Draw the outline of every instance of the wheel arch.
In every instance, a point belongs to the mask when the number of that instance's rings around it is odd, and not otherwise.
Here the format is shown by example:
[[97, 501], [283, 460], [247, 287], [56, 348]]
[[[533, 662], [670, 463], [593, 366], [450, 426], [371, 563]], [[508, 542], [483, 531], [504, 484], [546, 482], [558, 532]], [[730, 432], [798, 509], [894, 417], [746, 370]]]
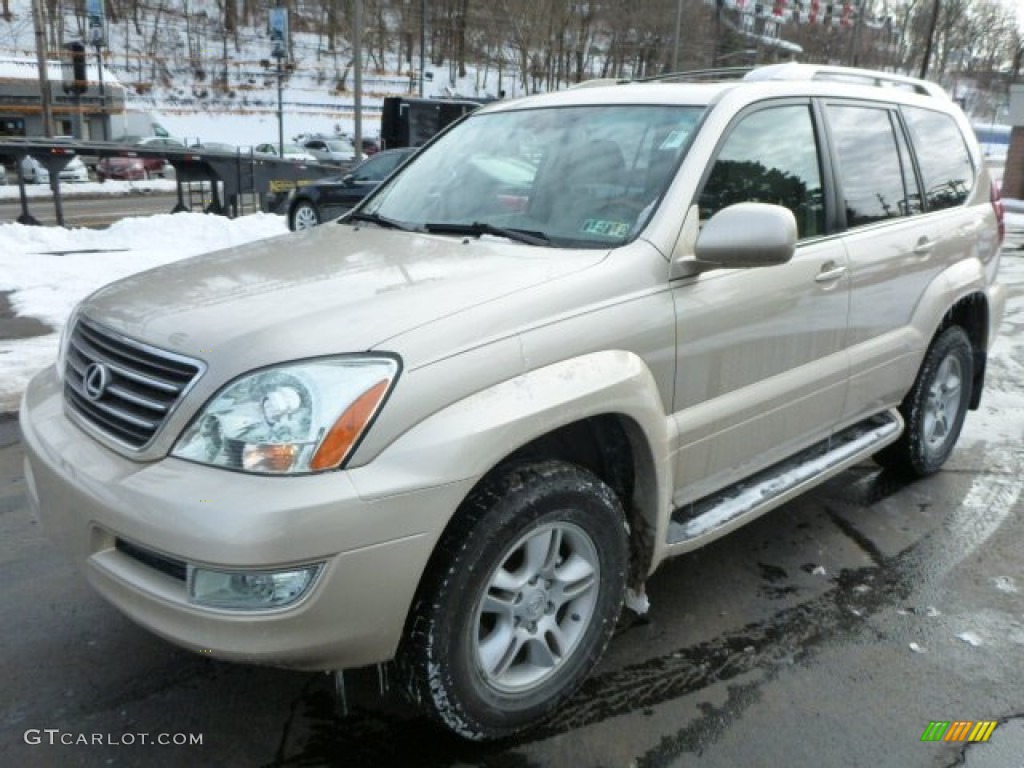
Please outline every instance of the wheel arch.
[[630, 546], [629, 587], [637, 588], [643, 584], [652, 564], [657, 523], [658, 477], [653, 453], [646, 434], [640, 424], [629, 416], [621, 413], [602, 413], [563, 425], [532, 440], [513, 452], [481, 478], [480, 483], [486, 482], [492, 474], [502, 471], [504, 467], [522, 461], [558, 460], [581, 466], [594, 474], [612, 489], [621, 502], [629, 526]]
[[968, 406], [972, 410], [977, 410], [980, 405], [980, 400], [984, 382], [987, 363], [987, 342], [989, 338], [990, 315], [988, 299], [984, 291], [975, 291], [960, 298], [948, 309], [933, 337], [937, 338], [945, 329], [954, 325], [962, 328], [970, 339], [973, 355], [973, 369], [971, 399]]
[[655, 456], [643, 427], [636, 420], [622, 413], [600, 413], [558, 426], [514, 448], [491, 465], [468, 490], [446, 523], [430, 555], [417, 585], [416, 594], [409, 607], [406, 623], [407, 631], [413, 606], [432, 573], [449, 554], [451, 531], [457, 527], [467, 501], [496, 477], [513, 470], [516, 466], [552, 461], [561, 461], [579, 466], [591, 472], [609, 486], [622, 504], [629, 530], [629, 564], [628, 585], [633, 588], [641, 587], [652, 567], [658, 523], [659, 474]]
[[913, 320], [914, 327], [931, 331], [923, 340], [921, 351], [922, 361], [927, 349], [946, 328], [955, 325], [963, 328], [971, 342], [973, 353], [972, 395], [969, 407], [973, 410], [978, 409], [984, 383], [988, 348], [991, 338], [991, 315], [985, 266], [977, 259], [965, 259], [942, 271], [932, 282], [916, 309]]
[[418, 477], [444, 474], [439, 468], [459, 467], [463, 476], [473, 478], [438, 533], [407, 611], [406, 635], [412, 615], [411, 609], [449, 551], [451, 534], [468, 499], [485, 484], [518, 463], [556, 460], [575, 464], [589, 470], [607, 484], [620, 499], [629, 524], [630, 552], [629, 587], [641, 586], [658, 560], [666, 523], [659, 511], [668, 509], [671, 496], [672, 419], [665, 412], [652, 375], [640, 358], [625, 351], [606, 351], [564, 361], [500, 383], [445, 408], [405, 434], [363, 468], [381, 480], [394, 483], [394, 474], [415, 464]]

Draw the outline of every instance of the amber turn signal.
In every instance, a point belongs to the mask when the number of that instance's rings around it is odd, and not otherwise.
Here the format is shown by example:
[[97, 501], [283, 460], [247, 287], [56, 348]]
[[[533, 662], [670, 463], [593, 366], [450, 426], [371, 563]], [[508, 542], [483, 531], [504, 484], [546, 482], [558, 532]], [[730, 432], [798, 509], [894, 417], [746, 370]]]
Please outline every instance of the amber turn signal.
[[381, 380], [363, 393], [345, 410], [326, 435], [310, 462], [310, 468], [315, 471], [337, 467], [345, 458], [381, 402], [388, 389], [389, 381]]

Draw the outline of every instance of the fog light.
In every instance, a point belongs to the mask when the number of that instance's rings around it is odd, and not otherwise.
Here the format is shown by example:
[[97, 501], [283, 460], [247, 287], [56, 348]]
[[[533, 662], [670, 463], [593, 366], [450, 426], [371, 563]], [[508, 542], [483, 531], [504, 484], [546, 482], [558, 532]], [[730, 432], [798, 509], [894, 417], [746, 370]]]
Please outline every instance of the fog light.
[[239, 610], [256, 610], [282, 607], [295, 602], [308, 592], [321, 568], [321, 563], [311, 566], [285, 571], [222, 571], [190, 566], [188, 570], [189, 596], [191, 602], [210, 607]]

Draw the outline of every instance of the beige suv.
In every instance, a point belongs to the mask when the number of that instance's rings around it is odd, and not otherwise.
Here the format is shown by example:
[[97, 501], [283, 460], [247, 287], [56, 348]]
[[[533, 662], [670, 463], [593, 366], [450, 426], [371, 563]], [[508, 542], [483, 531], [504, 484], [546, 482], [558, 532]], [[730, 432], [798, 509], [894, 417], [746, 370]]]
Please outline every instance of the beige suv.
[[604, 652], [624, 602], [642, 603], [645, 580], [666, 558], [695, 550], [869, 456], [893, 470], [920, 476], [938, 471], [954, 447], [967, 410], [979, 406], [987, 354], [1002, 314], [1005, 292], [996, 282], [1003, 215], [969, 125], [957, 107], [932, 84], [875, 73], [782, 64], [729, 81], [632, 83], [575, 89], [487, 106], [445, 131], [340, 223], [177, 263], [109, 285], [81, 303], [68, 324], [58, 363], [32, 380], [21, 410], [31, 499], [51, 537], [80, 561], [91, 585], [134, 620], [175, 643], [225, 659], [313, 670], [339, 670], [391, 662], [416, 703], [451, 729], [472, 740], [504, 736], [543, 719], [579, 685]]

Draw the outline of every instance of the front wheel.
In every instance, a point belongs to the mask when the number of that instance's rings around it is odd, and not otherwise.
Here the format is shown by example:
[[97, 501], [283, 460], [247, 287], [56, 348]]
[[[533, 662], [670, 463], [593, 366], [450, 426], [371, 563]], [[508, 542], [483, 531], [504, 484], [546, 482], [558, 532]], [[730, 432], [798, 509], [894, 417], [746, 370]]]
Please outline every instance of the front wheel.
[[320, 215], [316, 205], [309, 201], [303, 200], [298, 203], [292, 210], [289, 223], [291, 231], [296, 231], [310, 229], [320, 224]]
[[906, 427], [899, 440], [881, 451], [874, 458], [881, 466], [912, 477], [924, 477], [938, 471], [948, 458], [960, 434], [972, 394], [973, 370], [973, 350], [967, 334], [959, 326], [950, 326], [935, 339], [927, 352], [914, 384], [900, 408]]
[[608, 486], [590, 472], [565, 462], [545, 462], [513, 468], [484, 483], [470, 496], [445, 533], [413, 607], [407, 637], [399, 659], [414, 698], [446, 726], [467, 739], [482, 740], [504, 737], [540, 721], [576, 690], [600, 658], [614, 630], [623, 601], [628, 559], [627, 530], [621, 503]]

